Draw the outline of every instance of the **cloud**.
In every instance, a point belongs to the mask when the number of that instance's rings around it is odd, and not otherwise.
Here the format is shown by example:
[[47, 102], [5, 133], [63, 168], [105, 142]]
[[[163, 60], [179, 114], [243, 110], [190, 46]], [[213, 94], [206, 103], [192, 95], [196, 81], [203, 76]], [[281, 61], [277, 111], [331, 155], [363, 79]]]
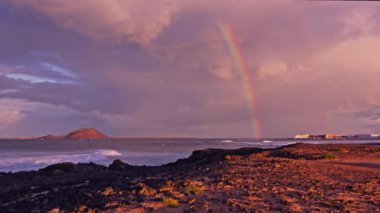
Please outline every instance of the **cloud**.
[[[377, 125], [377, 120], [372, 117], [377, 115], [380, 104], [379, 100], [380, 96], [380, 87], [376, 80], [380, 78], [380, 67], [376, 59], [376, 53], [380, 49], [378, 36], [366, 36], [355, 39], [344, 39], [316, 54], [309, 55], [309, 59], [303, 60], [301, 65], [290, 64], [289, 68], [288, 77], [293, 81], [279, 81], [271, 83], [267, 81], [265, 89], [259, 89], [259, 100], [266, 107], [260, 107], [265, 111], [261, 112], [264, 122], [269, 122], [273, 127], [279, 123], [289, 123], [294, 129], [292, 130], [288, 129], [289, 132], [307, 132], [320, 133], [332, 131], [334, 132], [353, 133], [374, 132], [379, 131]], [[280, 128], [275, 134], [284, 134]], [[270, 127], [266, 123], [267, 131]], [[282, 113], [285, 109], [287, 113]], [[281, 77], [280, 73], [277, 77]], [[276, 128], [272, 128], [272, 132]]]
[[164, 28], [171, 24], [172, 18], [178, 9], [178, 5], [176, 1], [172, 0], [163, 0], [151, 1], [148, 5], [146, 1], [132, 0], [109, 0], [105, 1], [101, 0], [68, 1], [64, 0], [48, 1], [50, 0], [13, 0], [8, 2], [14, 6], [23, 8], [30, 9], [42, 15], [52, 19], [57, 26], [67, 29], [72, 30], [89, 37], [97, 39], [114, 41], [118, 42], [122, 42], [126, 40], [142, 44], [146, 44], [150, 42], [160, 35]]
[[375, 27], [376, 26], [376, 22], [374, 19], [375, 11], [371, 8], [361, 8], [357, 9], [357, 8], [346, 13], [342, 16], [338, 18], [338, 22], [342, 22], [344, 25], [343, 34], [348, 34], [361, 35], [370, 33]]
[[[274, 1], [244, 0], [238, 2], [234, 0], [184, 1], [176, 0], [141, 1], [133, 0], [85, 0], [79, 1], [13, 0], [1, 5], [0, 26], [2, 30], [0, 37], [0, 97], [4, 99], [21, 100], [23, 118], [14, 123], [9, 131], [36, 134], [43, 129], [55, 131], [60, 129], [70, 130], [81, 125], [92, 125], [117, 135], [140, 135], [232, 136], [253, 137], [250, 110], [246, 99], [247, 93], [217, 25], [221, 22], [230, 26], [252, 82], [253, 89], [257, 97], [258, 113], [266, 136], [290, 136], [302, 132], [318, 133], [334, 131], [341, 132], [375, 130], [374, 125], [364, 119], [376, 114], [380, 98], [378, 84], [380, 65], [376, 59], [379, 48], [379, 9], [371, 3], [327, 2], [282, 0]], [[27, 107], [32, 107], [31, 113], [24, 112]], [[63, 121], [54, 123], [57, 127], [51, 127], [51, 121]], [[58, 83], [72, 80], [75, 84]]]
[[288, 67], [286, 62], [279, 60], [272, 60], [274, 61], [270, 61], [262, 63], [259, 67], [257, 71], [258, 78], [261, 80], [267, 80], [271, 78], [282, 78], [283, 81], [285, 76], [286, 77], [288, 71]]
[[316, 63], [321, 63], [331, 70], [332, 69], [339, 67], [341, 71], [348, 70], [357, 72], [380, 71], [380, 61], [376, 60], [376, 56], [380, 48], [380, 36], [362, 36], [355, 39], [349, 39], [338, 42], [333, 46], [327, 49], [316, 56], [315, 57]]
[[59, 106], [51, 104], [25, 100], [26, 99], [2, 98], [0, 101], [0, 134], [3, 136], [40, 136], [44, 134], [63, 134], [77, 128], [90, 127], [96, 126], [103, 131], [118, 135], [113, 124], [116, 120], [120, 123], [126, 123], [126, 119], [121, 116], [117, 116], [97, 111], [81, 112], [65, 106]]
[[49, 62], [41, 62], [40, 64], [48, 70], [52, 71], [53, 72], [59, 73], [61, 75], [65, 77], [72, 78], [77, 78], [77, 77], [73, 72], [68, 69], [59, 66]]
[[12, 100], [8, 100], [0, 99], [0, 130], [3, 129], [7, 128], [9, 126], [17, 123], [23, 119], [25, 115], [18, 109], [12, 104]]
[[380, 78], [380, 64], [376, 58], [376, 54], [380, 49], [380, 37], [372, 36], [370, 37], [362, 37], [355, 39], [346, 40], [338, 43], [325, 51], [314, 57], [312, 62], [314, 69], [319, 69], [319, 75], [321, 78], [330, 79], [336, 86], [342, 88], [336, 91], [338, 98], [345, 98], [345, 103], [354, 103], [357, 105], [368, 105], [368, 106], [380, 104], [379, 100], [380, 96], [380, 87], [375, 80]]
[[18, 65], [14, 65], [0, 64], [0, 76], [3, 75], [9, 79], [20, 80], [25, 81], [31, 83], [41, 83], [64, 84], [77, 84], [76, 80], [76, 76], [69, 70], [59, 66], [53, 64], [48, 62], [42, 62], [38, 64]]
[[230, 59], [225, 57], [224, 59], [216, 59], [215, 62], [211, 62], [210, 65], [211, 66], [207, 68], [211, 74], [212, 74], [216, 77], [223, 80], [236, 80], [237, 76], [236, 68], [232, 65]]

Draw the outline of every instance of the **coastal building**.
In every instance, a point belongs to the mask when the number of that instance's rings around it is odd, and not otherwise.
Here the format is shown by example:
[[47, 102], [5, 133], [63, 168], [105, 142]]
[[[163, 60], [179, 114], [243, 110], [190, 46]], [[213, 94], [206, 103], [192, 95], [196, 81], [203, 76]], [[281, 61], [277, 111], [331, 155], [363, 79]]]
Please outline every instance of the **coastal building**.
[[376, 139], [380, 139], [380, 134], [362, 134], [354, 135], [336, 134], [325, 134], [319, 135], [301, 134], [297, 134], [299, 135], [295, 135], [294, 139], [301, 139], [320, 140], [337, 140], [352, 139], [367, 140]]
[[346, 139], [350, 136], [347, 135], [339, 134], [326, 134], [325, 136], [324, 134], [324, 139], [331, 140]]
[[294, 137], [296, 139], [306, 139], [310, 138], [310, 135], [308, 134], [299, 134]]

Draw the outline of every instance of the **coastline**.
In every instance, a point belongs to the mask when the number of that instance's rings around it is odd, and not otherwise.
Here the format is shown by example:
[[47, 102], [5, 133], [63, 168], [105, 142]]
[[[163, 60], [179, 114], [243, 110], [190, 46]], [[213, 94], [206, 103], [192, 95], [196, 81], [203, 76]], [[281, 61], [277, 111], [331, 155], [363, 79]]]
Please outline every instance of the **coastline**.
[[161, 166], [132, 166], [117, 160], [107, 167], [90, 163], [73, 164], [69, 163], [55, 164], [36, 171], [9, 173], [0, 173], [0, 212], [32, 211], [37, 212], [60, 212], [75, 211], [79, 212], [110, 211], [133, 211], [137, 212], [154, 211], [158, 212], [211, 211], [217, 212], [262, 210], [267, 211], [283, 210], [295, 212], [310, 211], [344, 210], [363, 211], [379, 211], [380, 201], [380, 147], [373, 144], [368, 145], [358, 144], [297, 144], [273, 149], [243, 148], [234, 150], [212, 149], [194, 151], [190, 157]]

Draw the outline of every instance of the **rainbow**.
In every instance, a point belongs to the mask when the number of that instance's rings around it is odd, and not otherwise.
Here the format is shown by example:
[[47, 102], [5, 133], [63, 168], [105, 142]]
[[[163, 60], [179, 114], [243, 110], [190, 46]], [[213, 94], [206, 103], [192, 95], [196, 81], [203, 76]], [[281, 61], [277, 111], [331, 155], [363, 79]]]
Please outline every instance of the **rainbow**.
[[254, 132], [254, 136], [258, 138], [262, 138], [262, 129], [260, 120], [258, 116], [258, 111], [257, 100], [255, 92], [253, 87], [253, 83], [250, 77], [250, 74], [243, 56], [242, 52], [239, 48], [237, 40], [234, 35], [231, 29], [227, 24], [219, 22], [218, 25], [220, 31], [226, 44], [229, 53], [234, 63], [240, 74], [241, 80], [244, 86], [245, 93], [247, 97], [247, 101], [249, 105], [249, 110], [251, 114], [253, 130]]

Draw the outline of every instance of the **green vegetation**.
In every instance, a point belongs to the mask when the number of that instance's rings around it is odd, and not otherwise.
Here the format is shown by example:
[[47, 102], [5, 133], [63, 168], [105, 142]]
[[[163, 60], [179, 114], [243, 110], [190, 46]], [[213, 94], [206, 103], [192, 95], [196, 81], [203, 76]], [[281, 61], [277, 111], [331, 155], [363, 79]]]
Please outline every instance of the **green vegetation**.
[[336, 159], [337, 157], [335, 154], [331, 153], [325, 153], [327, 154], [323, 154], [321, 157], [321, 159], [329, 160], [332, 159]]
[[203, 189], [197, 186], [193, 185], [189, 185], [185, 187], [185, 193], [190, 194], [201, 194], [203, 191]]
[[168, 198], [164, 197], [162, 202], [163, 202], [164, 205], [171, 208], [175, 208], [178, 207], [179, 203], [178, 200], [177, 200], [173, 198]]

